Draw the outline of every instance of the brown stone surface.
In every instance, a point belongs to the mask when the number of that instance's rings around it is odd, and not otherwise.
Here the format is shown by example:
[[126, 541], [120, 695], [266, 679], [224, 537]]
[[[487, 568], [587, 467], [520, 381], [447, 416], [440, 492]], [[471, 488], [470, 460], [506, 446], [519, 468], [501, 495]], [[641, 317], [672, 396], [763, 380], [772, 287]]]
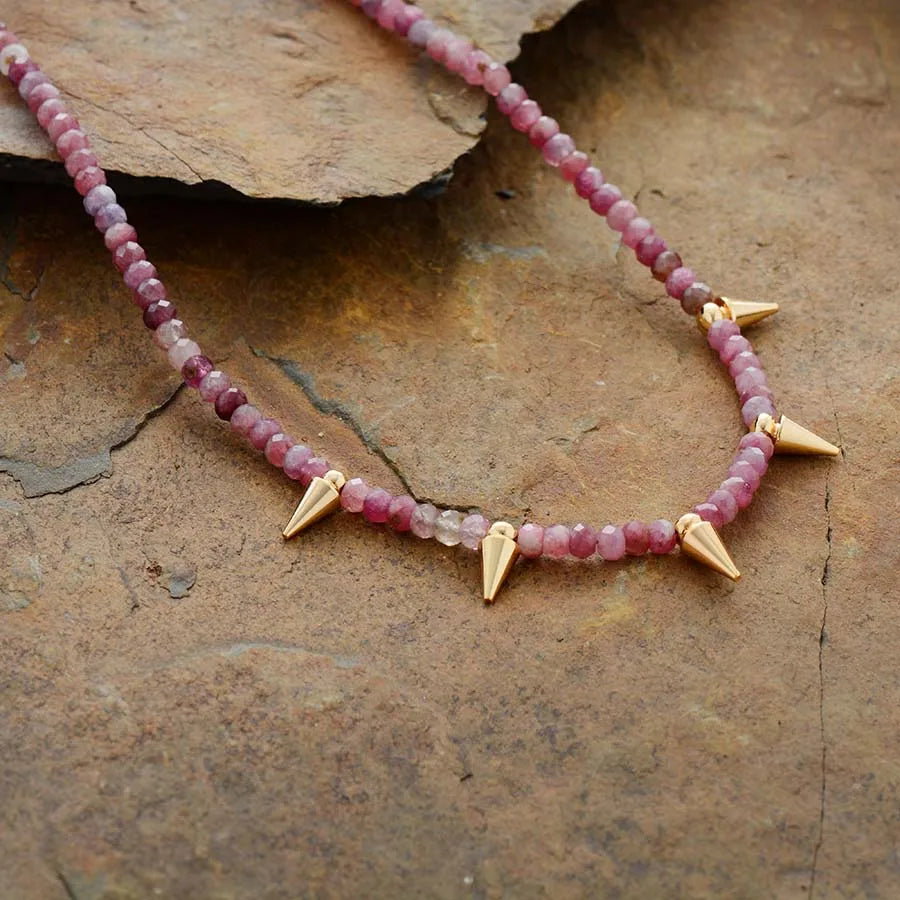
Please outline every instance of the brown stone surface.
[[[477, 141], [484, 127], [485, 95], [417, 55], [405, 42], [384, 32], [344, 0], [275, 0], [238, 4], [207, 0], [152, 0], [61, 3], [57, 0], [13, 0], [1, 12], [75, 107], [108, 169], [143, 176], [164, 176], [189, 184], [220, 181], [249, 196], [288, 198], [328, 203], [348, 197], [401, 194], [443, 172]], [[521, 34], [549, 27], [574, 4], [574, 0], [434, 0], [428, 11], [435, 19], [459, 29], [504, 62], [516, 57]], [[0, 152], [38, 159], [52, 159], [47, 140], [17, 97], [4, 91], [0, 109]]]
[[[522, 564], [492, 609], [480, 605], [475, 554], [396, 536], [337, 515], [288, 545], [279, 536], [298, 491], [232, 436], [160, 363], [73, 195], [53, 189], [8, 185], [0, 193], [4, 261], [0, 303], [3, 351], [0, 510], [0, 896], [17, 898], [270, 897], [892, 897], [900, 895], [897, 628], [897, 267], [900, 15], [890, 0], [686, 4], [623, 2], [580, 7], [549, 33], [528, 41], [516, 71], [703, 274], [738, 297], [780, 300], [784, 311], [753, 333], [785, 411], [844, 446], [842, 461], [777, 459], [755, 504], [724, 535], [746, 577], [734, 587], [678, 558], [606, 566]], [[127, 205], [195, 334], [260, 402], [345, 469], [437, 501], [550, 522], [678, 514], [719, 480], [740, 431], [734, 395], [693, 327], [505, 122], [496, 117], [441, 199], [360, 200], [329, 210], [140, 197]]]

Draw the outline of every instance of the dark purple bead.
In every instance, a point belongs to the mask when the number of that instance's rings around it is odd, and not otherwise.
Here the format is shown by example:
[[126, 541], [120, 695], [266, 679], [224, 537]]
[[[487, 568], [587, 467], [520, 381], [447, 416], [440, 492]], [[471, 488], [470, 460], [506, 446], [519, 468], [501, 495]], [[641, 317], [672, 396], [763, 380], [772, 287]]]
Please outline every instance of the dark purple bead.
[[159, 325], [176, 317], [177, 311], [173, 303], [167, 300], [161, 300], [150, 304], [144, 311], [143, 320], [145, 325], [154, 331]]
[[244, 405], [247, 401], [246, 395], [238, 388], [234, 387], [230, 387], [216, 398], [214, 406], [217, 416], [225, 421], [229, 421], [234, 411], [240, 406]]
[[181, 373], [185, 383], [194, 388], [198, 388], [203, 378], [213, 370], [213, 362], [203, 355], [197, 355], [189, 358], [182, 367]]

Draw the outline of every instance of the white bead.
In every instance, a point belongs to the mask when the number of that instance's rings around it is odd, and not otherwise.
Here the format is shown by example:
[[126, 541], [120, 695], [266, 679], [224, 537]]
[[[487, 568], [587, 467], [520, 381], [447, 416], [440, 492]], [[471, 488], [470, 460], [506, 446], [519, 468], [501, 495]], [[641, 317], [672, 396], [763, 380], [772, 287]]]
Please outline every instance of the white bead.
[[182, 321], [178, 319], [172, 319], [161, 324], [155, 331], [153, 337], [158, 346], [164, 350], [168, 351], [176, 341], [186, 336], [186, 330]]
[[187, 338], [180, 338], [168, 349], [168, 358], [170, 363], [176, 370], [180, 371], [187, 360], [191, 357], [201, 354], [201, 350], [198, 344], [194, 341]]
[[460, 535], [459, 531], [463, 516], [459, 511], [453, 510], [445, 510], [440, 514], [435, 523], [435, 537], [437, 541], [447, 546], [457, 546], [460, 542]]
[[14, 62], [18, 62], [23, 61], [28, 58], [28, 51], [23, 45], [14, 43], [6, 46], [0, 53], [0, 73], [5, 76], [8, 76], [10, 65]]

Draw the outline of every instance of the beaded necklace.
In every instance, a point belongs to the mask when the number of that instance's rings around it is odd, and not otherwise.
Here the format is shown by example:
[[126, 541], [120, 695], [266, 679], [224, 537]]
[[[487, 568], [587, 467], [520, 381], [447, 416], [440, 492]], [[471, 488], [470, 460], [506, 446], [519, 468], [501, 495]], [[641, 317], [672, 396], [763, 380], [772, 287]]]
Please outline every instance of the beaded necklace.
[[467, 40], [436, 24], [417, 6], [398, 0], [349, 0], [383, 28], [403, 37], [436, 61], [495, 98], [498, 109], [529, 141], [608, 225], [689, 316], [693, 316], [735, 383], [746, 433], [741, 439], [723, 482], [680, 518], [602, 526], [524, 523], [517, 529], [510, 523], [416, 501], [409, 495], [396, 496], [357, 477], [348, 479], [308, 446], [294, 441], [276, 420], [265, 416], [191, 338], [153, 264], [149, 260], [76, 118], [13, 32], [0, 22], [0, 71], [8, 77], [53, 142], [127, 286], [156, 342], [186, 383], [275, 467], [307, 489], [282, 534], [289, 539], [338, 508], [398, 531], [481, 552], [484, 601], [491, 603], [518, 558], [600, 558], [610, 562], [629, 556], [671, 553], [676, 549], [737, 582], [741, 576], [717, 532], [750, 504], [774, 452], [837, 455], [841, 450], [775, 410], [773, 394], [760, 360], [741, 330], [777, 312], [777, 303], [738, 301], [717, 294], [691, 270], [615, 185], [607, 182], [602, 173], [511, 76], [509, 70]]

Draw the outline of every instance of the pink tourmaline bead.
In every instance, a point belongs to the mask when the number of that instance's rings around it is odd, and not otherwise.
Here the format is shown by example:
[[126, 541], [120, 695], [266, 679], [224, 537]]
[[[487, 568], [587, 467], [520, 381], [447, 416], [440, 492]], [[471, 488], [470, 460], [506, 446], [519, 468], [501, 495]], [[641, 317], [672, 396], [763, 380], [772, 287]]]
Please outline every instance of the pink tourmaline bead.
[[83, 206], [87, 214], [91, 216], [95, 216], [97, 212], [105, 206], [116, 202], [116, 196], [113, 190], [105, 184], [92, 188], [84, 197]]
[[614, 561], [622, 559], [626, 552], [626, 543], [623, 528], [613, 525], [605, 525], [597, 535], [597, 553], [604, 559], [608, 561]]
[[677, 536], [673, 523], [667, 520], [659, 519], [649, 523], [648, 530], [649, 548], [651, 553], [658, 555], [663, 555], [671, 552], [677, 544]]
[[184, 381], [189, 387], [198, 388], [200, 383], [204, 377], [212, 371], [214, 367], [213, 363], [205, 356], [199, 355], [187, 359], [183, 365], [181, 371], [182, 377]]
[[528, 139], [533, 147], [542, 148], [555, 134], [559, 134], [559, 124], [555, 119], [551, 119], [550, 116], [541, 116], [528, 130]]
[[240, 406], [246, 404], [247, 400], [246, 395], [237, 387], [231, 386], [219, 394], [214, 402], [214, 408], [217, 416], [224, 421], [229, 421], [234, 411]]
[[66, 111], [66, 107], [63, 101], [55, 97], [44, 101], [38, 109], [35, 115], [41, 127], [46, 129], [52, 119], [57, 115]]
[[215, 402], [218, 396], [226, 390], [231, 387], [230, 377], [218, 370], [214, 370], [207, 375], [201, 382], [198, 390], [202, 399], [207, 402]]
[[422, 539], [434, 538], [436, 522], [440, 513], [438, 509], [432, 504], [428, 503], [419, 503], [413, 513], [410, 520], [410, 530], [416, 536]]
[[[167, 350], [178, 339], [186, 336], [187, 330], [183, 322], [180, 319], [174, 318], [161, 323], [154, 331], [153, 338], [155, 343], [162, 349]], [[203, 399], [215, 399], [213, 397]]]
[[276, 434], [281, 433], [282, 429], [280, 423], [273, 419], [269, 418], [261, 418], [252, 426], [247, 436], [253, 447], [258, 450], [263, 450], [271, 437]]
[[97, 213], [94, 218], [95, 227], [102, 233], [109, 229], [112, 225], [127, 221], [127, 214], [123, 207], [116, 203], [112, 203], [101, 208]]
[[579, 523], [571, 529], [569, 541], [569, 551], [573, 557], [583, 559], [589, 557], [594, 553], [597, 547], [597, 534], [593, 528], [583, 523]]
[[55, 142], [57, 151], [61, 157], [65, 160], [69, 155], [77, 150], [89, 147], [89, 142], [85, 133], [79, 129], [72, 129], [61, 134]]
[[313, 457], [313, 453], [311, 449], [301, 444], [296, 444], [288, 450], [282, 463], [282, 467], [286, 475], [292, 479], [297, 481], [301, 480], [303, 469], [307, 462]]
[[260, 410], [256, 406], [246, 403], [234, 409], [230, 421], [232, 430], [244, 437], [248, 437], [252, 428], [263, 418]]
[[461, 543], [470, 550], [478, 550], [481, 541], [488, 532], [491, 523], [483, 516], [479, 514], [471, 514], [463, 519], [460, 525], [459, 534]]
[[622, 243], [629, 248], [635, 249], [641, 241], [651, 233], [652, 229], [652, 225], [648, 219], [636, 215], [627, 225], [622, 233]]
[[662, 253], [668, 249], [665, 240], [661, 237], [655, 234], [649, 234], [639, 242], [635, 249], [635, 254], [638, 261], [642, 264], [648, 267], [652, 267], [656, 260]]
[[546, 163], [553, 167], [558, 167], [574, 152], [575, 146], [574, 142], [568, 134], [559, 133], [548, 139], [541, 150]]
[[389, 30], [393, 29], [396, 17], [405, 5], [402, 0], [385, 0], [378, 11], [376, 18], [377, 23], [383, 28]]
[[582, 198], [587, 199], [604, 184], [604, 179], [602, 171], [593, 166], [587, 166], [576, 178], [574, 182], [574, 187], [578, 196]]
[[32, 89], [26, 99], [27, 104], [32, 113], [37, 114], [42, 105], [48, 101], [58, 99], [60, 95], [59, 91], [55, 86], [50, 83], [45, 81]]
[[385, 523], [388, 517], [390, 507], [393, 497], [386, 489], [376, 488], [368, 493], [365, 499], [363, 507], [363, 515], [366, 520], [372, 523], [377, 524]]
[[10, 64], [7, 75], [10, 81], [14, 86], [18, 86], [23, 78], [28, 74], [38, 71], [38, 65], [32, 59], [26, 59], [14, 62]]
[[300, 478], [300, 483], [304, 486], [308, 486], [314, 477], [323, 477], [331, 469], [330, 465], [326, 459], [319, 457], [312, 457], [302, 466]]
[[364, 479], [357, 477], [347, 481], [340, 493], [340, 503], [342, 508], [351, 513], [362, 513], [365, 500], [371, 489]]
[[740, 334], [740, 328], [735, 322], [729, 319], [721, 319], [715, 321], [711, 324], [707, 334], [707, 341], [710, 347], [717, 352], [721, 352], [727, 340], [732, 337]]
[[527, 93], [523, 87], [516, 83], [511, 83], [498, 94], [496, 98], [496, 103], [499, 110], [505, 115], [510, 116], [522, 103], [528, 99]]
[[541, 117], [541, 108], [536, 102], [530, 99], [526, 99], [519, 104], [510, 115], [510, 122], [513, 128], [521, 132], [528, 132]]
[[429, 39], [434, 32], [438, 30], [436, 23], [429, 19], [422, 17], [414, 22], [409, 28], [406, 37], [415, 46], [424, 49]]
[[73, 152], [65, 161], [65, 168], [70, 177], [74, 177], [79, 172], [87, 168], [97, 167], [98, 161], [94, 152], [89, 148], [83, 148]]
[[493, 61], [491, 57], [484, 51], [477, 49], [470, 50], [463, 62], [460, 73], [467, 83], [474, 86], [479, 86], [483, 84], [484, 73], [486, 69]]
[[188, 338], [181, 338], [172, 345], [167, 352], [167, 356], [170, 363], [177, 371], [181, 371], [184, 364], [190, 357], [202, 355], [200, 346], [194, 341]]
[[732, 463], [728, 470], [728, 476], [741, 478], [746, 482], [754, 493], [758, 489], [760, 482], [760, 475], [750, 463], [744, 460], [739, 460]]
[[143, 309], [147, 309], [152, 304], [167, 299], [167, 290], [162, 282], [156, 278], [152, 278], [141, 283], [133, 293], [134, 302]]
[[744, 425], [748, 428], [752, 427], [760, 415], [765, 414], [775, 417], [776, 411], [774, 404], [770, 398], [763, 396], [752, 396], [741, 406], [741, 415]]
[[146, 326], [152, 330], [155, 330], [165, 322], [174, 319], [177, 314], [177, 309], [169, 300], [160, 300], [147, 306], [143, 313], [143, 321]]
[[[113, 254], [114, 264], [116, 261], [116, 254], [119, 249], [125, 245], [133, 243], [135, 248], [141, 246], [136, 243], [137, 233], [133, 226], [127, 223], [119, 223], [111, 227], [104, 235], [104, 242], [106, 246]], [[132, 262], [146, 257], [142, 247], [141, 250], [141, 254], [130, 261]], [[125, 270], [117, 264], [119, 271]], [[127, 253], [123, 251], [123, 256]], [[129, 256], [132, 251], [128, 251]]]
[[5, 23], [0, 23], [0, 51], [11, 44], [19, 44], [20, 42], [18, 36], [7, 28]]
[[748, 368], [735, 377], [735, 387], [741, 399], [743, 405], [751, 396], [763, 396], [771, 398], [772, 393], [769, 387], [765, 373], [759, 368]]
[[735, 462], [744, 461], [750, 464], [761, 477], [766, 473], [768, 466], [768, 462], [763, 451], [756, 447], [746, 447], [738, 451], [734, 459]]
[[744, 390], [739, 391], [739, 401], [742, 407], [753, 397], [763, 397], [768, 399], [774, 403], [774, 393], [768, 385], [755, 384]]
[[611, 206], [606, 215], [608, 226], [615, 231], [622, 232], [637, 214], [637, 207], [630, 201], [623, 199], [616, 202]]
[[717, 507], [722, 518], [723, 525], [729, 523], [734, 520], [738, 511], [738, 507], [736, 499], [732, 493], [724, 489], [720, 488], [709, 495], [707, 502]]
[[469, 53], [473, 50], [472, 42], [460, 37], [453, 37], [448, 43], [445, 55], [444, 62], [445, 67], [451, 72], [458, 73], [462, 71]]
[[641, 521], [633, 520], [624, 525], [622, 529], [625, 537], [626, 554], [636, 556], [645, 554], [649, 548], [649, 533], [647, 524]]
[[745, 351], [734, 357], [728, 365], [728, 370], [732, 378], [737, 378], [737, 376], [748, 369], [762, 369], [761, 362], [755, 353], [751, 351]]
[[735, 499], [738, 509], [744, 509], [751, 503], [754, 493], [752, 487], [742, 478], [734, 476], [726, 479], [721, 486], [721, 490], [729, 491]]
[[[45, 73], [36, 70], [26, 74], [19, 82], [17, 89], [19, 94], [23, 101], [28, 102], [31, 93], [39, 86], [43, 84], [49, 84], [49, 80]], [[41, 102], [51, 97], [60, 95], [57, 90], [56, 94], [51, 94], [41, 99]]]
[[455, 37], [452, 32], [444, 28], [437, 28], [429, 37], [425, 49], [429, 56], [438, 63], [443, 63], [450, 43]]
[[742, 437], [739, 443], [738, 447], [740, 451], [753, 447], [757, 448], [763, 453], [766, 460], [770, 460], [774, 452], [774, 444], [769, 436], [761, 432], [750, 432]]
[[516, 539], [521, 555], [526, 558], [537, 558], [541, 556], [543, 552], [544, 527], [531, 523], [525, 523], [518, 530]]
[[287, 452], [293, 444], [292, 438], [283, 433], [275, 433], [268, 441], [265, 446], [264, 454], [268, 462], [277, 467], [281, 467]]
[[410, 531], [411, 525], [411, 519], [416, 506], [415, 500], [410, 495], [402, 495], [393, 497], [388, 512], [387, 524], [396, 531], [401, 532], [406, 532]]
[[393, 25], [394, 31], [401, 36], [406, 37], [412, 25], [424, 17], [424, 12], [416, 6], [411, 4], [404, 4], [395, 17]]
[[612, 206], [622, 199], [621, 191], [614, 185], [606, 183], [602, 185], [593, 193], [589, 196], [589, 204], [592, 210], [596, 213], [604, 216], [608, 213]]
[[85, 196], [97, 187], [106, 186], [106, 174], [101, 168], [94, 166], [89, 166], [78, 172], [74, 177], [74, 186], [76, 190], [80, 195]]
[[665, 282], [670, 274], [678, 268], [682, 266], [682, 261], [680, 255], [673, 251], [667, 249], [660, 254], [651, 266], [651, 272], [654, 278], [661, 282]]
[[496, 62], [492, 62], [483, 70], [483, 85], [486, 92], [492, 96], [496, 96], [507, 87], [511, 84], [511, 77], [509, 71], [505, 65]]
[[65, 112], [54, 116], [49, 123], [46, 130], [51, 141], [55, 142], [64, 134], [69, 131], [79, 129], [79, 122], [70, 112]]
[[689, 315], [695, 315], [699, 313], [703, 306], [714, 299], [712, 290], [709, 285], [702, 282], [693, 282], [683, 293], [681, 299], [681, 304], [683, 311]]
[[564, 558], [569, 552], [570, 531], [565, 525], [554, 525], [544, 529], [543, 542], [543, 554], [552, 558]]
[[701, 519], [710, 523], [717, 530], [721, 529], [724, 523], [723, 517], [718, 507], [709, 502], [705, 502], [696, 505], [692, 508], [692, 512], [696, 513]]
[[362, 0], [359, 4], [354, 3], [354, 5], [358, 5], [367, 16], [374, 18], [377, 14], [383, 4], [384, 0]]
[[739, 354], [745, 352], [752, 352], [752, 347], [747, 339], [740, 334], [736, 334], [727, 339], [719, 352], [719, 355], [722, 362], [727, 365]]
[[[130, 264], [123, 272], [123, 281], [128, 288], [133, 291], [141, 284], [145, 281], [157, 277], [157, 271], [155, 266], [145, 258], [139, 258]], [[137, 248], [143, 256], [143, 250], [139, 245], [133, 244]]]
[[680, 300], [687, 289], [696, 282], [696, 274], [691, 269], [681, 266], [672, 271], [666, 278], [665, 286], [668, 294], [675, 299]]
[[589, 159], [586, 153], [576, 150], [561, 161], [559, 167], [561, 175], [568, 181], [574, 183], [579, 175], [589, 167]]

